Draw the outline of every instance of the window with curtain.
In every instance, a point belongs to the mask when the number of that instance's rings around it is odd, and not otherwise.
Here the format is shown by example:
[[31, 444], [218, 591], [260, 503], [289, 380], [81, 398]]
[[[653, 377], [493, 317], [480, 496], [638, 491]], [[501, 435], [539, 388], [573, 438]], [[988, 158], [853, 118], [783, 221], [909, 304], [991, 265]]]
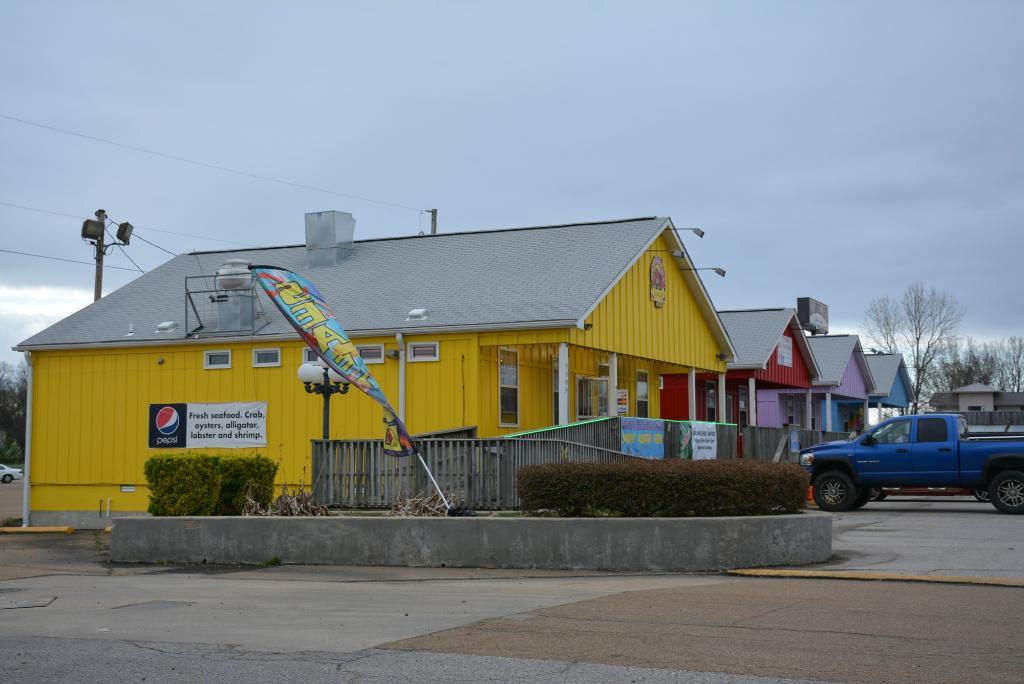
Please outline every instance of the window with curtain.
[[500, 414], [500, 426], [517, 426], [519, 422], [519, 403], [518, 352], [514, 350], [502, 349], [499, 353], [499, 392]]

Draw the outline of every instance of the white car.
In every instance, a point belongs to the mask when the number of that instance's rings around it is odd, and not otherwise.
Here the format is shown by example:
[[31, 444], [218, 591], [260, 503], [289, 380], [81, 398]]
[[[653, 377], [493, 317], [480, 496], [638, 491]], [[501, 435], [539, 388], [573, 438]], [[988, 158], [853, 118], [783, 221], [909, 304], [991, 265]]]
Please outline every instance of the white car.
[[0, 464], [0, 482], [5, 483], [9, 483], [15, 480], [19, 480], [23, 478], [22, 470], [8, 467], [8, 466]]

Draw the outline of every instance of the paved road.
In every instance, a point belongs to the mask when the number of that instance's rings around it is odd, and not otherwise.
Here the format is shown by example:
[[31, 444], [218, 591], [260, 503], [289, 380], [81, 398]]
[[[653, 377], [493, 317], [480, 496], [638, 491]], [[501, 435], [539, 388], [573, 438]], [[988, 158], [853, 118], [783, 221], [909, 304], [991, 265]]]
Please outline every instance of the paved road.
[[[220, 681], [260, 677], [272, 681], [302, 677], [309, 681], [659, 681], [754, 682], [777, 681], [1020, 681], [1024, 658], [1019, 646], [1024, 589], [921, 584], [737, 578], [714, 575], [630, 575], [484, 570], [334, 567], [214, 568], [112, 565], [106, 562], [107, 534], [83, 531], [74, 535], [0, 536], [0, 660], [10, 681]], [[1024, 563], [1016, 548], [1021, 518], [998, 515], [986, 504], [945, 501], [886, 502], [835, 518], [837, 559], [829, 566], [903, 572], [1021, 576]]]

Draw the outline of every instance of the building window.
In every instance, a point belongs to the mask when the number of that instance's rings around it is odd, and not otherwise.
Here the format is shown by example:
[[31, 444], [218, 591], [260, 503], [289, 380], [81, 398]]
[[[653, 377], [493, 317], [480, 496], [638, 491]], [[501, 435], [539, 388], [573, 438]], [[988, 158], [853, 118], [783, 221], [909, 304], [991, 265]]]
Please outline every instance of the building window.
[[802, 423], [800, 416], [802, 404], [799, 397], [792, 395], [786, 395], [784, 399], [785, 405], [786, 424], [799, 427]]
[[211, 351], [204, 351], [204, 369], [231, 369], [231, 350], [213, 350]]
[[407, 357], [409, 362], [418, 362], [439, 361], [439, 342], [414, 342], [407, 345]]
[[356, 345], [357, 352], [366, 364], [379, 364], [384, 363], [384, 344], [373, 344], [371, 345]]
[[984, 410], [982, 406], [968, 406], [967, 411], [972, 412], [979, 411], [979, 412]]
[[636, 416], [645, 418], [649, 416], [649, 383], [647, 371], [642, 370], [638, 370], [636, 380], [637, 387], [636, 402]]
[[303, 348], [303, 363], [311, 363], [316, 364], [320, 362], [320, 359], [317, 354], [313, 349], [309, 348]]
[[552, 384], [553, 406], [553, 414], [552, 425], [558, 425], [559, 423], [560, 384], [559, 379], [559, 373], [558, 356], [552, 356]]
[[253, 349], [252, 356], [252, 363], [253, 367], [279, 367], [281, 364], [280, 348], [270, 348], [268, 349]]
[[748, 427], [748, 419], [747, 398], [743, 392], [740, 392], [738, 400], [739, 427]]
[[709, 422], [717, 422], [717, 389], [714, 382], [706, 382], [706, 420]]
[[587, 419], [608, 416], [608, 378], [601, 378], [577, 376], [577, 419]]
[[519, 393], [518, 352], [510, 349], [500, 349], [499, 354], [499, 392], [500, 414], [499, 421], [501, 426], [515, 427], [519, 425]]
[[734, 412], [734, 395], [726, 394], [726, 413], [725, 422], [730, 423], [735, 423]]
[[780, 340], [777, 349], [777, 361], [780, 366], [789, 367], [793, 367], [793, 339], [784, 335]]

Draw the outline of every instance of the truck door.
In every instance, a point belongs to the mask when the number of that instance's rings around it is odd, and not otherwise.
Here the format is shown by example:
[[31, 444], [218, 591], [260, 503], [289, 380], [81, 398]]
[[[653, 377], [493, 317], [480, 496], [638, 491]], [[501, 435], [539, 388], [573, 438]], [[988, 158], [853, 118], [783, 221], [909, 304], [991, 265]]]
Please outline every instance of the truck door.
[[943, 417], [918, 417], [916, 423], [916, 429], [913, 447], [913, 460], [918, 482], [934, 486], [954, 485], [958, 483], [958, 471], [957, 434], [951, 434], [949, 418]]
[[867, 434], [858, 441], [854, 451], [855, 468], [862, 484], [871, 486], [886, 485], [899, 485], [909, 482], [915, 475], [913, 466], [911, 437], [912, 431], [912, 418], [903, 418], [886, 422]]

